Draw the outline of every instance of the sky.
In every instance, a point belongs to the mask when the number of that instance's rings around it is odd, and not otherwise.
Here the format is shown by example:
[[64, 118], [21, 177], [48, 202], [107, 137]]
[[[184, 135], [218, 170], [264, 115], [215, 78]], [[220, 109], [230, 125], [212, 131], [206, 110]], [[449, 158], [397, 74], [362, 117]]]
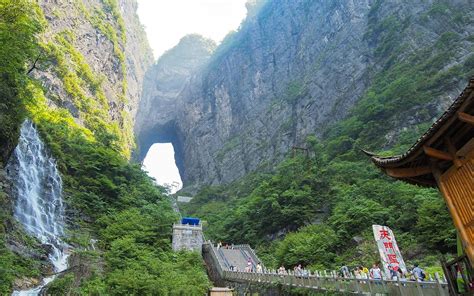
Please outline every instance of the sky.
[[[245, 4], [248, 0], [138, 0], [138, 14], [141, 22], [145, 28], [150, 45], [153, 50], [155, 59], [159, 58], [165, 51], [175, 46], [184, 35], [196, 33], [202, 35], [219, 43], [229, 32], [238, 28], [241, 22], [245, 18], [246, 12]], [[169, 143], [154, 144], [148, 152], [144, 160], [143, 167], [160, 185], [171, 184], [176, 181], [179, 186], [173, 187], [170, 193], [174, 193], [182, 187], [180, 175], [175, 163], [173, 146]]]
[[171, 143], [161, 143], [152, 145], [147, 154], [144, 160], [143, 165], [143, 169], [148, 172], [149, 175], [155, 178], [158, 184], [163, 185], [173, 185], [170, 193], [174, 193], [182, 187], [182, 182], [180, 177], [179, 172], [176, 166], [174, 155], [174, 151], [173, 147]]
[[167, 50], [176, 45], [182, 37], [188, 34], [196, 33], [212, 39], [219, 43], [231, 30], [236, 30], [246, 15], [246, 11], [245, 4], [248, 0], [138, 0], [138, 14], [142, 23], [145, 27], [149, 42], [153, 50], [156, 59]]

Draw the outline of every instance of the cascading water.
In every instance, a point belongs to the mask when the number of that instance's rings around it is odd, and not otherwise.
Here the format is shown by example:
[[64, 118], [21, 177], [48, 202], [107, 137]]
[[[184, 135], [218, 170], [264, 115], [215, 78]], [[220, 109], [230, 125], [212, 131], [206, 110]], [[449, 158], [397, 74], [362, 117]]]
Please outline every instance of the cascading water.
[[[13, 188], [16, 199], [14, 210], [14, 217], [23, 225], [27, 232], [39, 239], [42, 244], [47, 244], [51, 246], [49, 258], [53, 265], [56, 273], [63, 271], [67, 268], [67, 250], [69, 246], [60, 239], [64, 234], [64, 206], [62, 198], [62, 181], [54, 160], [49, 154], [32, 122], [26, 119], [21, 128], [21, 133], [18, 145], [15, 149], [7, 165], [7, 173], [13, 184]], [[43, 279], [41, 285], [30, 290], [16, 291], [11, 295], [38, 295], [43, 287], [49, 282], [53, 280], [55, 275]]]

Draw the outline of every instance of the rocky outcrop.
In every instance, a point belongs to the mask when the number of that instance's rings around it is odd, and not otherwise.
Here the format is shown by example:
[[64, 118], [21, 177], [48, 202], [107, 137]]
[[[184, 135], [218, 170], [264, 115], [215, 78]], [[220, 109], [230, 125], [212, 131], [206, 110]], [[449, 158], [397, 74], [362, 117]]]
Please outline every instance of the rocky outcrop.
[[[250, 7], [250, 13], [237, 32], [229, 35], [215, 51], [207, 64], [192, 75], [179, 80], [177, 90], [183, 88], [178, 95], [173, 94], [172, 105], [166, 96], [153, 96], [153, 103], [147, 98], [146, 113], [151, 114], [146, 123], [137, 121], [136, 131], [162, 121], [173, 122], [169, 131], [179, 133], [179, 151], [177, 155], [185, 187], [189, 188], [207, 184], [228, 183], [262, 166], [276, 163], [294, 146], [301, 146], [308, 135], [321, 136], [331, 124], [347, 116], [350, 109], [367, 91], [377, 74], [383, 72], [391, 63], [403, 61], [405, 57], [421, 49], [435, 46], [443, 34], [449, 32], [462, 38], [461, 49], [448, 69], [466, 60], [472, 47], [473, 17], [472, 1], [418, 1], [407, 3], [397, 0], [303, 1], [277, 0], [258, 3], [258, 7]], [[466, 78], [459, 77], [429, 103], [437, 107], [450, 101], [463, 85]], [[151, 133], [138, 133], [142, 159], [152, 142], [159, 141], [167, 129], [148, 129]], [[461, 24], [439, 17], [439, 10], [446, 10], [443, 15], [450, 15], [449, 7], [457, 7]], [[162, 72], [160, 79], [154, 81], [155, 87], [160, 88], [163, 80], [172, 79]], [[442, 108], [430, 108], [427, 117], [434, 118]], [[393, 56], [386, 53], [396, 46], [401, 49]], [[143, 96], [147, 97], [151, 88], [147, 87]]]
[[145, 74], [154, 62], [152, 51], [148, 43], [147, 37], [142, 25], [139, 20], [137, 13], [137, 2], [134, 0], [120, 0], [120, 9], [124, 22], [126, 30], [126, 41], [124, 51], [125, 55], [127, 74], [126, 72], [128, 106], [130, 114], [133, 120], [135, 119], [139, 104], [142, 97], [143, 81], [144, 83]]
[[98, 0], [76, 1], [43, 0], [39, 2], [48, 23], [46, 30], [41, 38], [45, 48], [45, 56], [39, 60], [44, 60], [33, 74], [43, 85], [50, 105], [67, 109], [75, 118], [77, 122], [93, 130], [102, 122], [118, 126], [120, 141], [125, 151], [134, 147], [132, 128], [141, 95], [144, 74], [153, 62], [153, 57], [147, 41], [145, 33], [136, 13], [138, 3], [134, 0]]

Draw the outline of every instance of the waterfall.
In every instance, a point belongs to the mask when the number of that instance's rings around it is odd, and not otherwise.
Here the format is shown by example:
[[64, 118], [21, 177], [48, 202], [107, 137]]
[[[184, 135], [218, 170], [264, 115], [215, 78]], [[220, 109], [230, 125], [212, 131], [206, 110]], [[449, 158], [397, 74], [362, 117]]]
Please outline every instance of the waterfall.
[[[62, 181], [54, 159], [50, 156], [35, 127], [31, 121], [27, 120], [22, 124], [19, 142], [12, 155], [7, 165], [7, 173], [13, 185], [13, 190], [16, 200], [14, 208], [14, 216], [23, 226], [28, 233], [35, 237], [43, 244], [47, 244], [51, 246], [49, 258], [53, 265], [56, 273], [63, 271], [67, 268], [67, 250], [69, 246], [60, 239], [64, 234], [65, 217], [62, 196]], [[43, 287], [49, 282], [53, 280], [55, 276], [44, 278], [40, 286], [27, 291], [16, 291], [11, 295], [38, 295]]]

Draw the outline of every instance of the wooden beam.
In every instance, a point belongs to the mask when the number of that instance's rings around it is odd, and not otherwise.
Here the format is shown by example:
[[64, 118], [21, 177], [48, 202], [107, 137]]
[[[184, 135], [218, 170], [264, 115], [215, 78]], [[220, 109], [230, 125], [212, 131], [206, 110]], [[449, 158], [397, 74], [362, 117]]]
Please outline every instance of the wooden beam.
[[427, 155], [430, 157], [442, 160], [446, 160], [451, 161], [453, 160], [453, 157], [447, 152], [441, 151], [427, 146], [423, 146], [423, 149], [426, 155]]
[[388, 175], [394, 178], [405, 178], [414, 177], [431, 173], [431, 168], [429, 167], [416, 167], [412, 168], [386, 168], [385, 171]]
[[454, 145], [452, 141], [449, 137], [446, 137], [445, 140], [446, 145], [448, 148], [449, 153], [453, 159], [453, 161], [454, 165], [458, 168], [462, 166], [462, 162], [461, 161], [457, 156], [457, 150]]
[[458, 111], [457, 114], [459, 120], [469, 124], [474, 125], [474, 116], [463, 112]]

